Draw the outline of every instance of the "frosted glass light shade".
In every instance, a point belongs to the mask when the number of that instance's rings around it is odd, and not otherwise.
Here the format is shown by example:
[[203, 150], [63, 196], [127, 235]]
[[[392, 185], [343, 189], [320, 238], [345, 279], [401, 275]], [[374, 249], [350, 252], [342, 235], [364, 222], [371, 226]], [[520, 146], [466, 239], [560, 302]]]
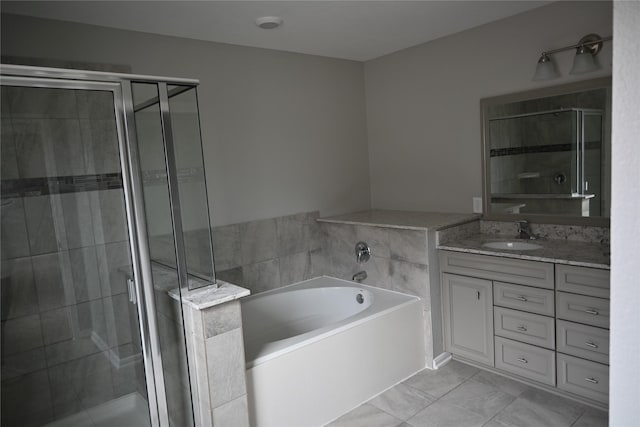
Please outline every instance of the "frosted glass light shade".
[[560, 76], [555, 66], [555, 63], [546, 55], [542, 55], [537, 64], [535, 73], [532, 80], [537, 81], [554, 79]]
[[578, 50], [574, 59], [573, 66], [569, 74], [581, 74], [590, 72], [596, 70], [600, 68], [594, 57], [589, 50], [583, 47]]

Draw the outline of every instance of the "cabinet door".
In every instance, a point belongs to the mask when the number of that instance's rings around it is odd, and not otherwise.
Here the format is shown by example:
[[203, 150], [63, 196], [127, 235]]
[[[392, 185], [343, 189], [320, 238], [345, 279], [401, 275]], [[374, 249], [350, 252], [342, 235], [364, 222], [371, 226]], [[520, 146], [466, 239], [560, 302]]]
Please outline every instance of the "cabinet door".
[[445, 344], [446, 350], [452, 353], [490, 366], [494, 366], [493, 318], [492, 293], [492, 282], [488, 280], [473, 278], [451, 274], [443, 273], [442, 277]]

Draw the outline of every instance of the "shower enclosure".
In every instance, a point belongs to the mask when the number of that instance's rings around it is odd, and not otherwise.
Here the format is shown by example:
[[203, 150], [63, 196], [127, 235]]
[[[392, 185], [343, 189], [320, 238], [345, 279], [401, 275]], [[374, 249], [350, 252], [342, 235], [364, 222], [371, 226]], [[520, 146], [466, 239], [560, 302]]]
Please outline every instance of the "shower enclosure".
[[200, 286], [215, 286], [210, 226], [196, 92], [197, 81], [107, 73], [2, 65], [1, 92], [1, 254], [2, 426], [87, 425], [193, 426], [193, 411], [181, 305], [168, 297], [168, 291], [177, 288], [183, 293]]
[[529, 112], [491, 117], [488, 119], [487, 134], [491, 145], [489, 153], [491, 171], [491, 203], [517, 209], [518, 213], [572, 214], [578, 216], [601, 216], [604, 112], [600, 109], [576, 108], [560, 108], [552, 110]]

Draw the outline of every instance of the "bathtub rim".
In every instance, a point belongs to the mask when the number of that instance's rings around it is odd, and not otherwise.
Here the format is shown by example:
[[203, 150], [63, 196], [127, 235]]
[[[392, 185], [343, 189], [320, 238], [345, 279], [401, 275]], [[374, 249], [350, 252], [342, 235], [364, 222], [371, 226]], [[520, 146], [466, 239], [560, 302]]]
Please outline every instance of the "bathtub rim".
[[[358, 326], [368, 321], [382, 316], [411, 304], [421, 304], [421, 298], [411, 295], [395, 291], [324, 275], [322, 275], [247, 297], [242, 299], [240, 303], [262, 297], [289, 291], [294, 287], [307, 286], [302, 289], [324, 288], [329, 287], [362, 288], [372, 292], [375, 299], [377, 294], [387, 294], [402, 297], [402, 301], [368, 314], [369, 309], [376, 306], [376, 299], [370, 308], [339, 321], [308, 332], [272, 342], [266, 343], [260, 353], [267, 352], [251, 360], [245, 360], [245, 369], [248, 370], [278, 357], [282, 355], [312, 344], [335, 334], [339, 334]], [[329, 279], [336, 282], [328, 284], [320, 279]], [[309, 286], [308, 282], [316, 281], [319, 283]], [[244, 338], [244, 327], [243, 329], [243, 340]]]

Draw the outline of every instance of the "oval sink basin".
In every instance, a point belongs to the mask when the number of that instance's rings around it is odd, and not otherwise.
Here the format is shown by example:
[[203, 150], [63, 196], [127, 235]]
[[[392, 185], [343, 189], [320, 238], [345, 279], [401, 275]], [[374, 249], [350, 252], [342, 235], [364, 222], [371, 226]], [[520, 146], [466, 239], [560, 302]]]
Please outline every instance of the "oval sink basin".
[[482, 246], [493, 249], [514, 250], [533, 250], [542, 248], [542, 246], [540, 245], [523, 241], [496, 241], [492, 242], [483, 243]]

